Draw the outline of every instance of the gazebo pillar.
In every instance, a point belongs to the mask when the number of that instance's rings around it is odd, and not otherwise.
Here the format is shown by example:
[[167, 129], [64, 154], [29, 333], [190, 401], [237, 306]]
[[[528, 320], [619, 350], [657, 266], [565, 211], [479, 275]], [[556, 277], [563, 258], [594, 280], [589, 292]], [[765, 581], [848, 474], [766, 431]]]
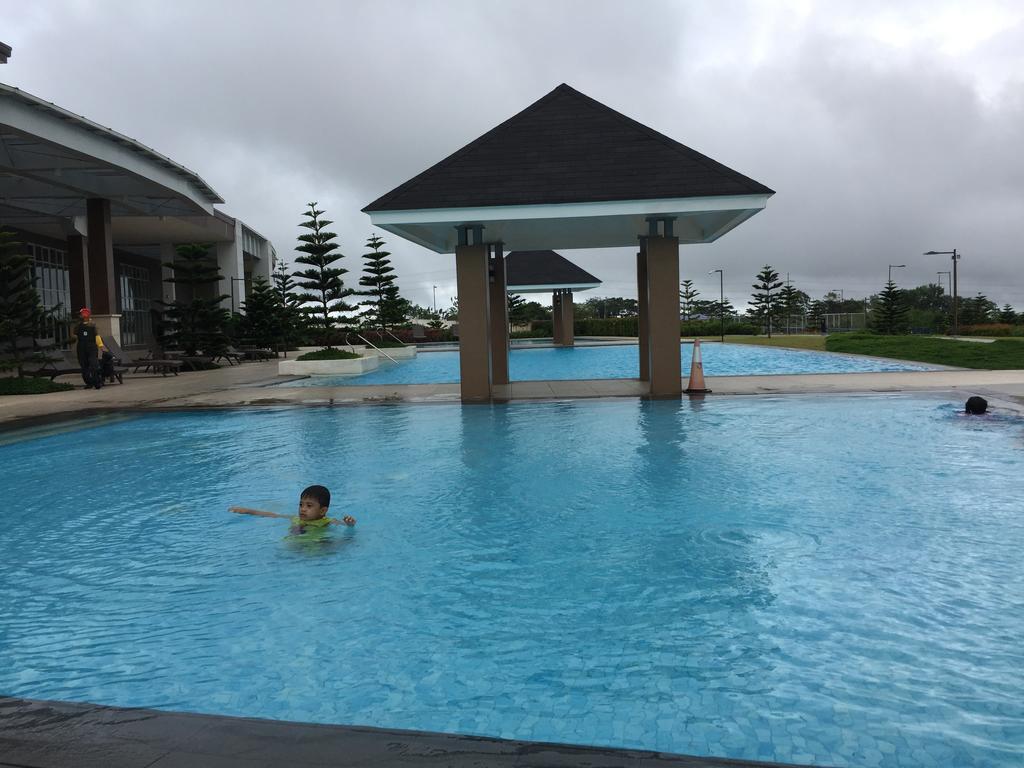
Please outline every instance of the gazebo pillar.
[[646, 243], [645, 238], [641, 237], [640, 242], [640, 249], [637, 255], [638, 320], [639, 381], [650, 381], [649, 321], [648, 314], [648, 284]]
[[679, 282], [679, 240], [671, 234], [671, 221], [665, 223], [665, 236], [647, 236], [646, 242], [647, 303], [650, 373], [650, 395], [655, 396], [679, 396], [682, 391], [679, 306], [678, 286]]
[[560, 299], [560, 308], [562, 339], [559, 343], [565, 346], [574, 346], [574, 311], [573, 294], [570, 289], [564, 289], [561, 294]]
[[509, 384], [509, 331], [507, 286], [505, 258], [501, 241], [493, 244], [494, 253], [490, 258], [490, 349], [491, 385]]
[[[489, 300], [490, 288], [488, 247], [481, 242], [482, 226], [459, 226], [459, 243], [455, 251], [459, 313], [458, 317], [461, 388], [461, 399], [468, 402], [489, 400], [491, 396], [491, 339]], [[468, 235], [471, 231], [474, 236], [471, 245]]]
[[557, 289], [552, 292], [552, 341], [556, 345], [561, 343], [562, 333], [561, 326], [562, 318], [560, 302], [562, 297]]

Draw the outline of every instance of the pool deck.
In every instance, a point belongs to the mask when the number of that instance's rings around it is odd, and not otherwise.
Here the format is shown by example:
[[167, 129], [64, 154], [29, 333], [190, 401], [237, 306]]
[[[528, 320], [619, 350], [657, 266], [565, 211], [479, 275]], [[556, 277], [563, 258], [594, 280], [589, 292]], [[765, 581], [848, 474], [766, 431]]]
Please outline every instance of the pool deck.
[[[0, 429], [43, 420], [66, 420], [107, 411], [276, 406], [377, 404], [401, 402], [420, 403], [459, 401], [459, 384], [432, 384], [320, 387], [268, 387], [293, 377], [278, 377], [276, 361], [245, 364], [216, 370], [184, 373], [177, 377], [127, 375], [124, 384], [107, 385], [101, 390], [77, 390], [43, 395], [0, 397]], [[706, 377], [713, 395], [764, 395], [941, 391], [957, 392], [962, 398], [975, 394], [1000, 400], [1006, 407], [1024, 409], [1024, 370], [954, 370], [835, 374], [818, 374]], [[644, 396], [644, 385], [635, 379], [612, 380], [524, 381], [498, 388], [496, 400], [513, 401]]]
[[781, 764], [676, 755], [647, 751], [588, 747], [353, 726], [338, 726], [216, 716], [0, 697], [0, 768], [269, 768], [273, 767], [318, 768], [357, 766], [364, 768], [441, 766], [456, 768], [694, 768], [784, 768]]

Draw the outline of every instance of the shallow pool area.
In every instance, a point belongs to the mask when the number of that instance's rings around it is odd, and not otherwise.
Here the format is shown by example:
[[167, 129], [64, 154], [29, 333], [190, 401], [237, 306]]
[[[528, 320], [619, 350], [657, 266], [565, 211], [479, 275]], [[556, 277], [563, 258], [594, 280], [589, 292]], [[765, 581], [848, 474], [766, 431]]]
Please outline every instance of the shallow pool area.
[[[958, 397], [877, 395], [869, 396], [714, 398], [698, 401], [580, 401], [482, 406], [426, 405], [156, 414], [0, 445], [9, 504], [0, 513], [0, 692], [8, 695], [309, 721], [373, 725], [807, 764], [850, 766], [1018, 766], [1024, 737], [1024, 519], [1020, 514], [1024, 421], [1007, 417], [966, 418]], [[353, 514], [359, 524], [316, 540], [289, 538], [287, 522], [232, 515], [225, 510], [235, 504], [291, 513], [301, 488], [318, 481], [334, 491], [331, 515]]]
[[[705, 373], [710, 376], [815, 373], [840, 373], [933, 370], [931, 365], [830, 353], [739, 344], [710, 343], [701, 346]], [[602, 346], [582, 346], [570, 348], [512, 349], [510, 356], [510, 376], [513, 381], [613, 379], [638, 377], [638, 347], [634, 344]], [[316, 376], [283, 383], [278, 386], [346, 386], [456, 383], [460, 380], [458, 351], [421, 352], [414, 360], [392, 363], [383, 360], [379, 369], [362, 375]], [[689, 376], [693, 344], [682, 344], [682, 376]]]

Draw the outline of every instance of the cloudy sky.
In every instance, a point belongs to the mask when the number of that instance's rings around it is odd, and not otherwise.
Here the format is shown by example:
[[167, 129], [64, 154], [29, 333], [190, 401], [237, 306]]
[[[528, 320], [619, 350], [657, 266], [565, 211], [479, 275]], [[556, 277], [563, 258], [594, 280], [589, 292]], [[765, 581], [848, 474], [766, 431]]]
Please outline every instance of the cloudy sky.
[[[331, 214], [349, 269], [358, 270], [371, 227], [361, 207], [503, 121], [563, 82], [777, 190], [764, 211], [714, 244], [683, 247], [680, 272], [706, 294], [717, 294], [717, 278], [707, 270], [724, 267], [726, 294], [740, 306], [759, 267], [768, 262], [814, 298], [838, 288], [848, 297], [879, 291], [890, 263], [908, 265], [894, 274], [905, 287], [938, 280], [936, 272], [950, 269], [949, 257], [923, 256], [922, 251], [960, 249], [961, 294], [984, 293], [1024, 309], [1024, 2], [877, 0], [799, 2], [535, 0], [292, 2], [262, 0], [69, 0], [0, 0], [1, 39], [15, 48], [10, 63], [0, 68], [0, 79], [139, 140], [199, 173], [227, 202], [222, 208], [272, 239], [279, 254], [291, 259], [304, 204], [315, 199]], [[454, 294], [454, 259], [387, 236], [405, 296], [429, 305], [435, 284], [440, 307]], [[603, 295], [635, 296], [633, 248], [565, 253], [604, 280]]]

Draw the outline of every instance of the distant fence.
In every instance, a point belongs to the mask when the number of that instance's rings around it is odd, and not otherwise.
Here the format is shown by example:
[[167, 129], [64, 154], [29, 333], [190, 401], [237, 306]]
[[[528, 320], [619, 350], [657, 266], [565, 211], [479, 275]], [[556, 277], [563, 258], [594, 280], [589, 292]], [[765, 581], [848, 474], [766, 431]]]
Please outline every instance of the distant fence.
[[865, 330], [867, 326], [867, 317], [865, 313], [832, 313], [830, 314], [824, 314], [819, 316], [819, 325], [823, 320], [826, 326], [825, 330], [829, 333], [859, 331]]

